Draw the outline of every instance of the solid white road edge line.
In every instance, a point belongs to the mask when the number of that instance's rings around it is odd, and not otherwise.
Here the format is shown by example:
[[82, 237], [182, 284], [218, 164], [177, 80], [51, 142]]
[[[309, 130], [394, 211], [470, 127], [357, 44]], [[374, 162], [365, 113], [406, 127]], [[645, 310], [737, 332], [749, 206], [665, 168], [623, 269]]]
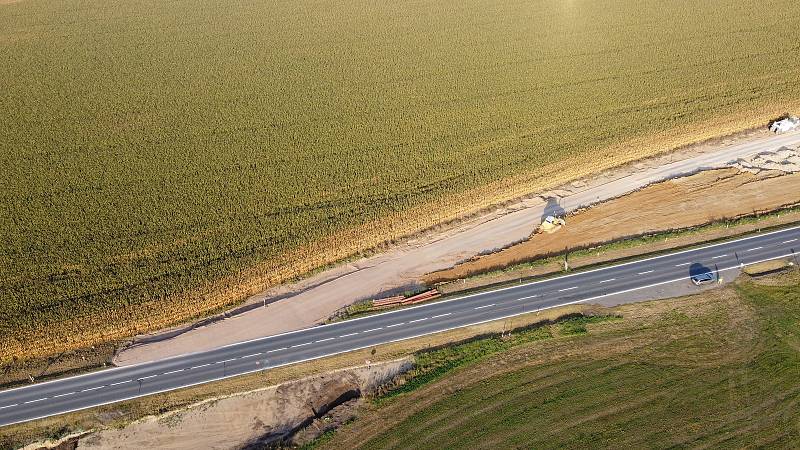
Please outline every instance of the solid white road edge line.
[[[355, 351], [371, 347], [414, 339], [420, 337], [449, 331], [460, 328], [477, 325], [541, 311], [589, 301], [601, 298], [648, 288], [660, 285], [683, 281], [691, 278], [689, 276], [654, 284], [579, 300], [559, 304], [526, 312], [520, 312], [503, 316], [451, 327], [440, 330], [426, 332], [420, 334], [357, 347], [295, 361], [283, 363], [268, 367], [264, 367], [193, 383], [178, 387], [165, 389], [145, 394], [140, 394], [107, 402], [103, 402], [72, 409], [54, 414], [38, 416], [5, 424], [1, 426], [7, 426], [82, 410], [120, 402], [194, 386], [267, 370], [305, 362]], [[744, 264], [743, 266], [758, 264], [764, 262], [794, 256], [793, 252]], [[739, 264], [728, 268], [720, 269], [716, 272], [721, 272], [740, 268]]]
[[[590, 270], [576, 272], [558, 277], [543, 279], [519, 285], [506, 287], [491, 291], [486, 291], [427, 304], [413, 306], [399, 310], [383, 312], [378, 314], [351, 319], [347, 321], [351, 323], [355, 321], [426, 307], [433, 305], [438, 305], [471, 297], [513, 289], [567, 278], [630, 265], [692, 252], [696, 252], [724, 245], [730, 245], [754, 239], [772, 235], [800, 230], [800, 225], [769, 232], [703, 246], [660, 255], [610, 266], [602, 267]], [[276, 337], [337, 325], [342, 322], [334, 323], [305, 328], [228, 344], [214, 349], [216, 350], [253, 342], [272, 339]], [[92, 372], [73, 376], [69, 379], [74, 379], [113, 371], [125, 368], [135, 367], [152, 363], [152, 360], [139, 363], [114, 367], [97, 372]], [[55, 379], [33, 384], [9, 389], [0, 392], [9, 392], [34, 387], [65, 380], [63, 379]], [[160, 362], [208, 352], [207, 350], [181, 354], [157, 360]], [[797, 241], [799, 237], [781, 242], [789, 243]], [[692, 262], [681, 264], [688, 265]]]

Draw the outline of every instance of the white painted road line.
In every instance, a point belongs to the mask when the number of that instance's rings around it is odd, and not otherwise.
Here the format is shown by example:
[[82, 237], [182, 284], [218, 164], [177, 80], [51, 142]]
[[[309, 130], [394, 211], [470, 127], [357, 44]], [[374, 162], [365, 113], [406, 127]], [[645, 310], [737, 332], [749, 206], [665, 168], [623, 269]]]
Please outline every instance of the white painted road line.
[[96, 386], [98, 387], [94, 387], [81, 390], [80, 392], [86, 392], [100, 389], [106, 386]]
[[[689, 276], [674, 279], [649, 285], [601, 295], [594, 297], [543, 307], [533, 312], [557, 307], [586, 302], [613, 295], [645, 289], [659, 285], [689, 280]], [[383, 344], [397, 342], [417, 338], [438, 332], [442, 332], [464, 327], [500, 320], [525, 314], [524, 312], [498, 317], [494, 317], [479, 321], [450, 327], [432, 332], [426, 332], [421, 334], [399, 338], [381, 342]], [[132, 399], [174, 390], [174, 388], [167, 388], [143, 395], [140, 394], [104, 402], [96, 403], [65, 411], [61, 411], [62, 414], [84, 409]], [[301, 363], [323, 357], [330, 356], [363, 349], [375, 345], [373, 342], [369, 344], [349, 349], [275, 365], [272, 368]], [[238, 373], [192, 383], [182, 386], [184, 388], [252, 373], [263, 372], [263, 367]], [[745, 264], [747, 266], [778, 259], [793, 256], [792, 252], [781, 255], [762, 259]], [[28, 418], [24, 420], [4, 424], [4, 426], [51, 416], [52, 414]], [[741, 267], [737, 265], [726, 268], [719, 269], [718, 273], [730, 270], [737, 270]], [[39, 384], [39, 386], [53, 382], [49, 381]], [[29, 389], [27, 387], [14, 389]], [[115, 369], [107, 369], [111, 372]]]
[[18, 404], [11, 404], [13, 405], [9, 405], [0, 407], [0, 409], [2, 409], [18, 406]]
[[309, 345], [313, 343], [314, 342], [305, 342], [307, 343], [298, 344], [290, 346], [290, 348], [295, 348]]
[[185, 369], [179, 369], [177, 370], [170, 371], [168, 372], [162, 373], [162, 375], [167, 375], [176, 373], [181, 372]]
[[781, 243], [785, 244], [794, 242], [798, 240], [797, 238], [793, 239], [792, 239], [784, 241]]
[[562, 292], [576, 289], [579, 287], [577, 286], [576, 286], [568, 288], [560, 289], [559, 288], [558, 292]]
[[[128, 383], [132, 381], [133, 380], [125, 380], [127, 381], [123, 381], [110, 384], [109, 386], [115, 386]], [[69, 395], [67, 394], [62, 394], [65, 395]]]
[[288, 349], [287, 347], [284, 347], [280, 348], [267, 351], [266, 353], [271, 353], [280, 351]]
[[[210, 363], [201, 365], [195, 366], [193, 366], [189, 368], [190, 370], [204, 367], [209, 366], [212, 364]], [[227, 360], [225, 361], [221, 361], [223, 362], [232, 361], [236, 359], [234, 358], [234, 359]]]
[[728, 256], [727, 254], [722, 254], [724, 255], [720, 255], [712, 257], [712, 259], [717, 259], [722, 258]]
[[423, 318], [409, 321], [408, 323], [412, 323], [424, 321], [429, 319], [426, 317], [427, 318]]
[[262, 353], [260, 352], [258, 353], [256, 353], [240, 357], [239, 359], [244, 359], [252, 357], [261, 355]]
[[57, 395], [55, 395], [51, 398], [55, 398], [67, 396], [72, 395], [77, 393], [73, 391], [73, 392], [66, 393]]
[[493, 304], [486, 305], [482, 306], [476, 307], [473, 309], [477, 310], [490, 307], [493, 306], [495, 306], [494, 302]]
[[314, 342], [321, 343], [319, 342], [324, 342], [336, 339], [333, 337], [329, 337], [331, 338], [321, 339]]
[[528, 299], [535, 298], [539, 297], [538, 293], [537, 295], [532, 295], [524, 297], [518, 298], [517, 301]]
[[676, 264], [675, 267], [677, 267], [689, 265], [691, 264], [691, 262], [687, 262], [687, 263]]
[[43, 398], [42, 398], [34, 400], [24, 402], [23, 404], [28, 404], [37, 402], [45, 400], [49, 399], [47, 398], [49, 397], [45, 397]]
[[431, 317], [433, 318], [437, 318], [451, 315], [453, 313], [444, 313], [442, 314], [437, 315]]
[[353, 336], [359, 334], [358, 332], [353, 332], [355, 333], [351, 333], [339, 336], [339, 338], [343, 338]]
[[[143, 380], [156, 377], [158, 375], [149, 375], [151, 376], [141, 377], [139, 379], [140, 381]], [[199, 365], [198, 367], [200, 367]]]
[[599, 282], [599, 284], [607, 283], [608, 282], [615, 281], [616, 279], [617, 278], [612, 278], [610, 279], [604, 280]]
[[[216, 362], [215, 364], [224, 364], [228, 362], [236, 361], [238, 359], [236, 358], [230, 358], [232, 359], [228, 359], [221, 361]], [[201, 366], [196, 366], [199, 367], [204, 367], [205, 365]], [[208, 365], [210, 365], [209, 363]]]
[[363, 333], [368, 333], [370, 332], [379, 330], [383, 328], [384, 327], [377, 327], [379, 328], [375, 328], [363, 331]]
[[746, 250], [746, 252], [749, 252], [762, 249], [764, 247], [758, 246], [760, 247], [757, 247]]
[[405, 324], [405, 322], [400, 322], [402, 323], [398, 323], [386, 326], [386, 328], [390, 328], [400, 326]]

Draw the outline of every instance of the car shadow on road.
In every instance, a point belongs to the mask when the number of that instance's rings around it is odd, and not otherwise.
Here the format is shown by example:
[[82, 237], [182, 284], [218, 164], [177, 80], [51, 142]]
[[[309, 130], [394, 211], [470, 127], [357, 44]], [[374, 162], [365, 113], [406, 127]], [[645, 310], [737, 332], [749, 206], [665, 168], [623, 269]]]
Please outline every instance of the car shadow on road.
[[700, 263], [692, 263], [689, 268], [689, 276], [692, 282], [697, 285], [704, 284], [712, 282], [717, 279], [718, 275], [717, 274], [718, 271], [710, 268]]

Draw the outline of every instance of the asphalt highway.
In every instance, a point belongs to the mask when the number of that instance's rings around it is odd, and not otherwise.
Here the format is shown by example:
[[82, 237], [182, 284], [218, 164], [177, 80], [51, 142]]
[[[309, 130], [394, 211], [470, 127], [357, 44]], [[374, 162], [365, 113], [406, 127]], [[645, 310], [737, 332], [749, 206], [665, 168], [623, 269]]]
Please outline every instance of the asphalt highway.
[[314, 327], [157, 361], [110, 369], [31, 385], [0, 392], [0, 426], [17, 423], [186, 387], [221, 379], [406, 339], [550, 308], [595, 300], [670, 283], [690, 283], [690, 275], [712, 271], [717, 278], [721, 273], [755, 263], [786, 257], [797, 258], [794, 251], [800, 251], [800, 226], [704, 247], [519, 285], [322, 326]]

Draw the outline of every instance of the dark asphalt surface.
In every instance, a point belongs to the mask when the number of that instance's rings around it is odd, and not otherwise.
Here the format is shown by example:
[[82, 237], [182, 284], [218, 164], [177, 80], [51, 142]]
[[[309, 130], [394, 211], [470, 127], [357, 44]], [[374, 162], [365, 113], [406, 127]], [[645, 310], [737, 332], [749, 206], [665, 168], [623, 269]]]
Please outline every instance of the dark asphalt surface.
[[305, 329], [223, 347], [209, 351], [183, 355], [153, 362], [104, 370], [88, 374], [41, 383], [0, 392], [0, 426], [12, 424], [208, 382], [215, 380], [410, 338], [569, 304], [592, 301], [611, 295], [635, 291], [669, 283], [689, 283], [690, 271], [713, 271], [715, 275], [748, 264], [789, 256], [800, 249], [800, 226], [729, 242], [521, 285], [337, 323]]

